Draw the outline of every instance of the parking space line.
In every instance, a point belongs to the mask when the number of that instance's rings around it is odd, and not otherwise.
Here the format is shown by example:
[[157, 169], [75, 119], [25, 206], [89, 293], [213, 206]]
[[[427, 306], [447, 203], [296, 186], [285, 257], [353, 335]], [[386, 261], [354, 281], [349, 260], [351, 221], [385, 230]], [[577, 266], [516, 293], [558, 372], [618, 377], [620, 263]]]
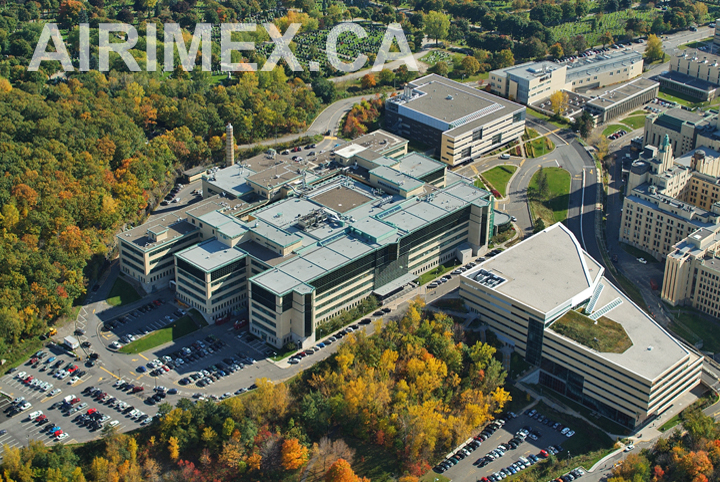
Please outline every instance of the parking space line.
[[148, 361], [150, 360], [141, 353], [138, 354], [138, 355], [147, 361]]

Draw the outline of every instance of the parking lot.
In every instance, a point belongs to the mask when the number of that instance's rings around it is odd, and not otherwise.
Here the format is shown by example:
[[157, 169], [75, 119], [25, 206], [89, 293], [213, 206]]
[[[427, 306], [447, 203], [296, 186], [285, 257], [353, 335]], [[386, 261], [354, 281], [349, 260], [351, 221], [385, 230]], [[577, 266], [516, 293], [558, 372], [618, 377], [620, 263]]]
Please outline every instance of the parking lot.
[[[69, 443], [88, 441], [99, 436], [93, 428], [79, 425], [75, 417], [93, 408], [102, 414], [108, 416], [105, 425], [117, 419], [116, 429], [126, 431], [137, 426], [140, 422], [130, 419], [129, 415], [107, 405], [108, 400], [104, 403], [82, 392], [92, 386], [98, 387], [115, 398], [143, 411], [150, 417], [156, 414], [157, 408], [143, 404], [144, 392], [133, 393], [129, 390], [122, 391], [112, 386], [116, 379], [106, 374], [99, 366], [89, 367], [76, 360], [58, 345], [43, 350], [48, 354], [36, 364], [26, 363], [0, 379], [0, 390], [9, 397], [0, 399], [0, 443], [12, 446], [26, 445], [30, 439], [39, 440], [48, 445], [55, 444], [57, 440], [48, 430], [54, 425], [59, 425], [63, 432], [69, 434], [62, 442]], [[77, 380], [72, 380], [69, 375], [61, 381], [56, 375], [69, 365], [78, 367], [75, 373], [86, 372]], [[55, 405], [66, 398], [77, 399], [66, 412], [61, 410]], [[28, 408], [19, 412], [15, 410], [12, 401], [19, 398], [30, 404]], [[44, 391], [39, 385], [34, 386], [24, 381], [30, 378], [54, 385]], [[46, 420], [31, 422], [28, 415], [41, 410]], [[168, 395], [166, 400], [173, 404], [177, 401], [177, 396]], [[80, 406], [84, 407], [70, 414], [73, 409]]]
[[[474, 482], [486, 478], [491, 481], [493, 474], [499, 474], [501, 470], [519, 462], [522, 458], [527, 460], [530, 455], [538, 456], [538, 464], [546, 457], [541, 453], [542, 449], [549, 453], [549, 447], [559, 448], [557, 456], [562, 457], [566, 452], [562, 445], [568, 441], [568, 437], [562, 434], [560, 430], [551, 428], [556, 422], [545, 418], [533, 410], [535, 419], [527, 413], [519, 414], [514, 418], [505, 420], [504, 425], [496, 430], [474, 450], [469, 454], [442, 474], [458, 482]], [[516, 434], [524, 428], [529, 432], [522, 442], [514, 449], [510, 447], [500, 456], [489, 462], [483, 461], [489, 453], [498, 449], [501, 444], [508, 444], [513, 438], [517, 439]]]

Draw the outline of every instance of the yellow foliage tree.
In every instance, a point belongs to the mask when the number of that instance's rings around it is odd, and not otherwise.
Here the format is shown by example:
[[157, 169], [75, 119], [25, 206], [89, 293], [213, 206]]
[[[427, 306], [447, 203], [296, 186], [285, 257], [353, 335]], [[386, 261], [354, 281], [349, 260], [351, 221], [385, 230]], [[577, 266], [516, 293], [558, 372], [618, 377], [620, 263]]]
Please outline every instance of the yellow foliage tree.
[[300, 468], [306, 464], [308, 460], [308, 450], [305, 446], [301, 445], [295, 437], [290, 439], [286, 439], [283, 444], [281, 454], [283, 468], [286, 470], [295, 470]]
[[179, 457], [179, 442], [177, 438], [175, 437], [170, 437], [168, 441], [168, 443], [169, 457], [174, 461], [178, 459]]

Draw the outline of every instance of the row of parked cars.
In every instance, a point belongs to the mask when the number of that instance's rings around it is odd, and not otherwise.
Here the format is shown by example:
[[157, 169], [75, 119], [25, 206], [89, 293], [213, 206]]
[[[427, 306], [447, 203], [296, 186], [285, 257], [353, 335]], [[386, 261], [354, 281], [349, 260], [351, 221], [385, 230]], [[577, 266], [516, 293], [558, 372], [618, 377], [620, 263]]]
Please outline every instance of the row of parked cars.
[[30, 422], [34, 422], [37, 426], [48, 425], [40, 431], [46, 433], [52, 437], [57, 441], [61, 441], [69, 437], [69, 434], [63, 431], [60, 426], [51, 422], [45, 414], [41, 411], [37, 411], [30, 414], [29, 418]]
[[535, 410], [531, 408], [527, 413], [528, 416], [538, 421], [538, 422], [548, 426], [564, 435], [569, 438], [573, 436], [576, 433], [568, 427], [566, 427], [559, 423], [545, 417]]
[[255, 359], [238, 352], [235, 356], [228, 357], [217, 363], [181, 379], [179, 382], [182, 385], [187, 385], [194, 382], [197, 386], [202, 387], [212, 384], [220, 379], [245, 368], [246, 365], [251, 365], [255, 363]]
[[[97, 387], [87, 387], [83, 392], [94, 399], [98, 403], [102, 403], [139, 422], [143, 422], [151, 418], [143, 412], [126, 402], [119, 399]], [[122, 391], [128, 391], [128, 393], [138, 393], [144, 391], [143, 387], [135, 386], [119, 379], [112, 387]], [[101, 424], [110, 419], [109, 415], [105, 420], [100, 421]]]
[[623, 129], [620, 129], [607, 136], [609, 140], [615, 140], [627, 134], [627, 131]]
[[170, 203], [176, 203], [180, 201], [180, 198], [176, 197], [176, 196], [179, 192], [184, 186], [182, 184], [178, 183], [164, 199], [161, 203], [161, 205], [165, 206], [169, 204]]
[[[350, 325], [339, 331], [318, 344], [314, 347], [299, 351], [290, 357], [288, 361], [291, 364], [297, 364], [302, 359], [317, 352], [342, 338], [347, 335], [355, 331], [360, 329], [360, 325], [367, 325], [372, 322], [372, 318], [364, 318], [357, 323]], [[389, 308], [385, 308], [374, 313], [375, 316], [382, 316], [392, 310]]]

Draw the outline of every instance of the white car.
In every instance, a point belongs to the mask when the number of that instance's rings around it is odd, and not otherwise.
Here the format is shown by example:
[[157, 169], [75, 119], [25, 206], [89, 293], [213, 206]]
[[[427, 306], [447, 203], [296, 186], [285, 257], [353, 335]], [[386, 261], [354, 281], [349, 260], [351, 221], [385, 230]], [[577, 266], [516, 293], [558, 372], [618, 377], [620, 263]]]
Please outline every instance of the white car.
[[641, 263], [642, 264], [647, 264], [647, 262], [644, 258], [640, 257], [641, 258], [637, 258], [637, 261]]
[[634, 444], [630, 443], [632, 444], [627, 445], [624, 450], [626, 452], [632, 451], [634, 448]]
[[68, 434], [63, 432], [63, 433], [59, 434], [61, 435], [56, 436], [56, 440], [59, 441], [61, 441], [69, 437], [69, 435]]
[[42, 415], [43, 415], [43, 412], [41, 411], [34, 411], [36, 412], [32, 412], [29, 416], [30, 421], [33, 421]]
[[31, 408], [32, 404], [28, 402], [24, 402], [19, 408], [20, 411], [24, 411], [30, 408]]
[[500, 155], [500, 159], [510, 159], [510, 155], [508, 153], [504, 153]]
[[52, 397], [61, 393], [61, 389], [54, 389], [49, 393], [49, 397]]
[[153, 419], [153, 417], [149, 417], [147, 418], [141, 422], [141, 425], [147, 425], [151, 423]]
[[575, 433], [574, 431], [570, 430], [570, 431], [566, 433], [566, 437], [572, 437]]
[[73, 376], [68, 382], [68, 384], [72, 384], [71, 385], [81, 380], [80, 379], [80, 378], [76, 376]]
[[117, 350], [121, 349], [124, 346], [116, 341], [114, 341], [114, 342], [110, 344], [110, 348]]
[[69, 373], [65, 371], [63, 371], [58, 378], [61, 380], [62, 380], [68, 377], [69, 375]]
[[111, 427], [114, 427], [118, 425], [119, 425], [120, 422], [118, 420], [114, 420], [107, 424]]
[[567, 427], [565, 427], [561, 432], [561, 434], [565, 435], [571, 430]]
[[27, 375], [27, 373], [23, 371], [20, 371], [16, 376], [17, 379], [24, 379]]
[[59, 379], [62, 379], [66, 377], [67, 376], [67, 372], [65, 370], [61, 370], [55, 374], [55, 377]]
[[113, 385], [115, 388], [125, 383], [124, 379], [118, 379]]

